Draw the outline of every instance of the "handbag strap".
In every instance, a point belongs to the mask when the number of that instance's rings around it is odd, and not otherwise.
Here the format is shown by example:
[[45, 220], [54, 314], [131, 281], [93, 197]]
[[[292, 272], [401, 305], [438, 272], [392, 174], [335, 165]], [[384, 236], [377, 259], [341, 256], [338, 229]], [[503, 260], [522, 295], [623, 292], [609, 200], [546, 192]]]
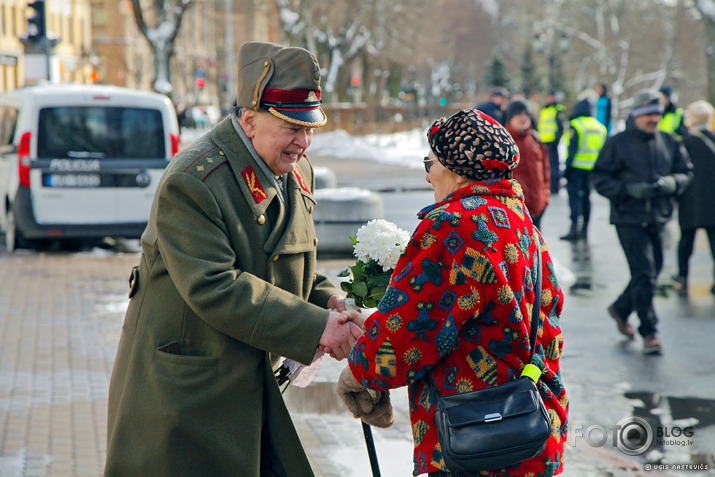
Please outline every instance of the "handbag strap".
[[697, 130], [691, 133], [691, 134], [700, 138], [711, 151], [714, 155], [715, 153], [715, 143], [708, 137], [709, 136], [702, 131], [704, 130]]
[[530, 347], [529, 358], [524, 367], [520, 376], [526, 376], [530, 378], [536, 383], [541, 375], [541, 370], [536, 366], [532, 364], [537, 342], [540, 321], [541, 301], [542, 277], [541, 242], [537, 238], [537, 251], [535, 264], [537, 269], [537, 279], [534, 288], [534, 301], [532, 305], [532, 309], [530, 327], [530, 335], [529, 339]]
[[538, 336], [540, 317], [541, 300], [542, 280], [541, 251], [540, 242], [537, 242], [537, 249], [536, 263], [537, 271], [537, 278], [534, 291], [534, 301], [532, 305], [532, 311], [530, 331], [530, 352], [527, 364], [531, 364], [535, 353], [536, 343]]

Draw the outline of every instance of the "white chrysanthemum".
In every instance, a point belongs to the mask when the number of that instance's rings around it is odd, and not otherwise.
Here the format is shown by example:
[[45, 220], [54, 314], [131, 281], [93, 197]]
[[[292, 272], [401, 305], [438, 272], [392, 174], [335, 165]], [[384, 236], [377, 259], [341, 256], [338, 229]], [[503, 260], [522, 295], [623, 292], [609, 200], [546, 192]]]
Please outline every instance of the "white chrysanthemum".
[[361, 261], [367, 263], [370, 259], [374, 259], [384, 270], [390, 270], [394, 268], [402, 252], [406, 246], [410, 236], [408, 232], [398, 227], [394, 223], [381, 219], [374, 219], [358, 229], [356, 236], [357, 243], [354, 248], [354, 255]]

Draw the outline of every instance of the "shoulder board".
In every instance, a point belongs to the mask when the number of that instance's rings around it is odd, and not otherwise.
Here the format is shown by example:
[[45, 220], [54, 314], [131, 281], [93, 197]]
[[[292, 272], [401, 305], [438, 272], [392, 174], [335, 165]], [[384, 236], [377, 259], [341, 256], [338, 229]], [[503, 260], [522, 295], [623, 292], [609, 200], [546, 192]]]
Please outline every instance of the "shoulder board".
[[244, 169], [241, 174], [246, 184], [249, 189], [252, 196], [256, 203], [260, 203], [262, 201], [267, 198], [267, 194], [261, 185], [253, 168], [250, 165]]
[[202, 153], [187, 166], [184, 170], [184, 172], [189, 173], [197, 177], [203, 182], [215, 170], [222, 165], [228, 162], [223, 151], [217, 146], [215, 146], [210, 149]]

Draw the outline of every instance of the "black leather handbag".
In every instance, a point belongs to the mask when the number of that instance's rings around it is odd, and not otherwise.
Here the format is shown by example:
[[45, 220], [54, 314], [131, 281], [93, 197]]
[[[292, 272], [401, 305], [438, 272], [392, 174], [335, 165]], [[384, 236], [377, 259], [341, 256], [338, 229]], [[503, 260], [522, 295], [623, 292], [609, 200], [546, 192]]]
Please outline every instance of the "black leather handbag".
[[531, 348], [528, 362], [519, 379], [498, 386], [470, 392], [439, 397], [435, 418], [439, 442], [447, 468], [452, 472], [477, 472], [482, 470], [499, 469], [516, 464], [539, 455], [544, 449], [551, 432], [551, 421], [536, 386], [540, 375], [540, 369], [532, 364], [539, 328], [540, 300], [542, 280], [540, 251], [537, 257], [537, 282], [535, 288], [535, 299], [532, 310], [530, 337]]

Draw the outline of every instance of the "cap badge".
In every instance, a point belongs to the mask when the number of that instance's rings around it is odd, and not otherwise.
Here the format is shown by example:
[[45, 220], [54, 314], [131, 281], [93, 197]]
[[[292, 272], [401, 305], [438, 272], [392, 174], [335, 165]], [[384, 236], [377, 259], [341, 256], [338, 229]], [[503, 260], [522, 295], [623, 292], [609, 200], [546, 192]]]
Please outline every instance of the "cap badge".
[[306, 100], [308, 102], [314, 102], [319, 101], [319, 100], [315, 92], [314, 91], [310, 91]]

